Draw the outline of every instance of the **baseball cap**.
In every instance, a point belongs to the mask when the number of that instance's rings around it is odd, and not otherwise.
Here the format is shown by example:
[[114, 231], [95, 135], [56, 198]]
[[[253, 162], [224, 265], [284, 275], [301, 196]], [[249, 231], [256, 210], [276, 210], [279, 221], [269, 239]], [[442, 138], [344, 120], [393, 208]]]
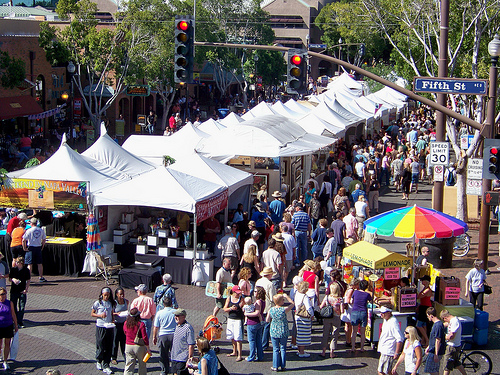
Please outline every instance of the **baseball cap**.
[[232, 288], [232, 291], [235, 293], [242, 293], [242, 292], [239, 286], [238, 285], [234, 285]]
[[148, 291], [148, 289], [146, 285], [145, 284], [141, 284], [135, 287], [136, 292], [137, 291], [140, 291], [144, 293], [147, 293]]
[[179, 315], [187, 316], [186, 310], [181, 308], [179, 308], [175, 310], [174, 313], [175, 316], [181, 316]]
[[382, 306], [380, 309], [380, 313], [383, 313], [392, 312], [392, 310], [385, 306]]

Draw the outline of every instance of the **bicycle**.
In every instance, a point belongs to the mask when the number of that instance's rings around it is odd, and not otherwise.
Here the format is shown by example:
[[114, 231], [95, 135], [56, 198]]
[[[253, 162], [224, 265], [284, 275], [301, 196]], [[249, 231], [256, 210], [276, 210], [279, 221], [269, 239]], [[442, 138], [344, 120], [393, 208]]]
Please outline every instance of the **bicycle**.
[[468, 253], [470, 249], [470, 237], [467, 233], [463, 233], [465, 234], [460, 235], [455, 238], [455, 240], [453, 248], [453, 255], [457, 257], [463, 257], [468, 254]]
[[492, 361], [490, 357], [485, 353], [481, 351], [476, 350], [466, 353], [465, 348], [466, 343], [463, 343], [460, 350], [460, 359], [461, 363], [465, 370], [466, 374], [487, 375], [491, 374], [492, 369]]

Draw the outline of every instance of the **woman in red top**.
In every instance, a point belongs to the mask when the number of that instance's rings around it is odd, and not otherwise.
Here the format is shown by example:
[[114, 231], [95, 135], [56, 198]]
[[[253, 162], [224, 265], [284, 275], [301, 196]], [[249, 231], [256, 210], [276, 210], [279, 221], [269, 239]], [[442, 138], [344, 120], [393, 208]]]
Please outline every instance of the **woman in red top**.
[[428, 275], [424, 275], [420, 280], [423, 287], [422, 291], [417, 295], [417, 299], [419, 302], [417, 309], [417, 322], [416, 326], [420, 335], [422, 339], [421, 343], [424, 348], [428, 345], [427, 324], [427, 319], [426, 311], [428, 307], [432, 307], [431, 297], [433, 296], [433, 292], [430, 286], [430, 278]]
[[315, 306], [319, 300], [319, 283], [320, 285], [319, 277], [316, 272], [318, 272], [321, 268], [318, 262], [311, 260], [306, 260], [303, 267], [299, 272], [299, 276], [302, 277], [304, 281], [308, 282], [309, 286], [309, 290], [313, 289], [315, 293], [315, 298], [313, 302], [313, 306]]
[[[147, 375], [146, 362], [142, 361], [146, 353], [152, 354], [149, 347], [149, 341], [145, 325], [141, 320], [140, 313], [137, 308], [132, 308], [130, 311], [123, 328], [126, 338], [125, 353], [126, 357], [126, 361], [124, 374], [133, 374], [135, 369], [136, 361], [138, 364], [138, 375]], [[144, 345], [139, 345], [134, 342], [136, 336], [144, 340]]]

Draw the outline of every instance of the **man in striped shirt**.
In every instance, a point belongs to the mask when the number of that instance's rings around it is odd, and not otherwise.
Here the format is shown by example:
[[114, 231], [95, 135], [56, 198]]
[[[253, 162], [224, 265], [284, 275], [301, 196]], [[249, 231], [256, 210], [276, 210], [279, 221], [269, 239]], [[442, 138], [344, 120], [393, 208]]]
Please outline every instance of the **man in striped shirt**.
[[312, 229], [311, 221], [308, 215], [304, 212], [304, 208], [302, 204], [298, 203], [295, 209], [296, 211], [292, 218], [292, 224], [294, 225], [299, 259], [300, 265], [308, 258], [307, 249], [307, 239]]
[[171, 354], [171, 363], [172, 361], [171, 369], [172, 373], [179, 375], [186, 367], [186, 363], [189, 358], [193, 357], [195, 344], [194, 329], [186, 320], [186, 312], [184, 309], [178, 308], [174, 313], [177, 325], [174, 333]]

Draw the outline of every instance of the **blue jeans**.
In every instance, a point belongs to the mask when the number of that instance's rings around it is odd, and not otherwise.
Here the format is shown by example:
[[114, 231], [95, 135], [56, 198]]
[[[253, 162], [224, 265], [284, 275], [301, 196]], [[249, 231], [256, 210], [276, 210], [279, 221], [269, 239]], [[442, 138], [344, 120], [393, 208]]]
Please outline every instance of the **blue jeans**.
[[262, 349], [265, 350], [269, 347], [270, 331], [270, 323], [266, 322], [262, 322], [263, 331], [262, 332]]
[[307, 258], [307, 232], [295, 231], [296, 237], [297, 247], [297, 251], [300, 264], [301, 266], [303, 263]]
[[152, 320], [150, 319], [141, 319], [141, 320], [145, 325], [146, 330], [148, 338], [151, 336]]
[[271, 337], [271, 339], [273, 347], [273, 368], [279, 369], [277, 368], [281, 367], [281, 369], [287, 368], [286, 367], [286, 351], [287, 337], [279, 338]]
[[262, 338], [263, 328], [261, 324], [256, 324], [254, 325], [247, 325], [247, 333], [249, 344], [249, 352], [248, 361], [263, 360], [263, 355]]
[[282, 289], [282, 278], [280, 277], [276, 278], [271, 280], [271, 281], [276, 290], [277, 291]]
[[382, 185], [383, 181], [385, 175], [385, 182], [386, 186], [389, 186], [390, 184], [390, 173], [388, 168], [382, 168], [381, 171], [379, 181], [380, 185], [381, 183]]

